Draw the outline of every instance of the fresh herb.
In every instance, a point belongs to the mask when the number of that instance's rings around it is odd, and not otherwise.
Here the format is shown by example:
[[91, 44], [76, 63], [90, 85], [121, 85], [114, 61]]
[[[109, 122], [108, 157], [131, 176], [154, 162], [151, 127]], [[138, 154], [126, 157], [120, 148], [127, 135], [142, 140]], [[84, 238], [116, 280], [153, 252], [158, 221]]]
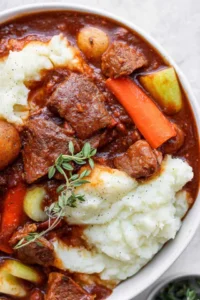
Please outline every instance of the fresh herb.
[[61, 154], [56, 160], [54, 165], [49, 168], [48, 175], [49, 179], [53, 178], [56, 172], [60, 173], [65, 179], [65, 183], [60, 185], [57, 189], [57, 193], [59, 193], [58, 201], [53, 203], [48, 207], [45, 208], [45, 211], [49, 218], [49, 224], [48, 229], [39, 233], [30, 233], [18, 242], [14, 249], [18, 249], [27, 245], [37, 240], [56, 227], [65, 215], [65, 211], [66, 207], [76, 207], [77, 201], [82, 202], [85, 200], [83, 195], [75, 194], [75, 188], [90, 182], [84, 178], [90, 175], [91, 171], [86, 168], [81, 174], [73, 174], [74, 168], [74, 163], [80, 165], [84, 165], [88, 162], [91, 168], [95, 167], [94, 166], [94, 162], [92, 158], [96, 153], [96, 149], [93, 149], [89, 143], [85, 144], [80, 152], [75, 154], [74, 151], [74, 146], [71, 141], [69, 144], [69, 151], [72, 155], [65, 155]]
[[186, 279], [180, 280], [178, 280], [174, 282], [169, 283], [167, 286], [160, 290], [158, 294], [156, 295], [154, 300], [200, 300], [199, 281], [199, 279], [191, 278], [187, 280]]
[[88, 161], [89, 164], [92, 169], [94, 166], [94, 162], [92, 158], [96, 153], [96, 149], [93, 149], [89, 143], [85, 143], [85, 144], [82, 149], [79, 153], [74, 154], [74, 146], [72, 142], [70, 140], [69, 145], [69, 151], [72, 155], [64, 155], [62, 154], [56, 159], [55, 164], [51, 167], [49, 169], [48, 176], [50, 180], [55, 174], [56, 172], [57, 171], [64, 176], [66, 175], [66, 174], [65, 170], [71, 172], [74, 170], [73, 165], [70, 163], [75, 163], [79, 165], [84, 165]]
[[199, 300], [200, 299], [197, 295], [196, 291], [191, 289], [188, 289], [186, 295], [186, 300]]

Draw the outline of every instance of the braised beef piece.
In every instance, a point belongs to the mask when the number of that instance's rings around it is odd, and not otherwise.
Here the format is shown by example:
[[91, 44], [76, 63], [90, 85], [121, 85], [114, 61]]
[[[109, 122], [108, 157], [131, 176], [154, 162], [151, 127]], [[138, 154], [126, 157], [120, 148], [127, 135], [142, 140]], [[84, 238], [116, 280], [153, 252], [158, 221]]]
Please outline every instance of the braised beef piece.
[[116, 130], [114, 129], [106, 129], [104, 132], [100, 133], [98, 133], [86, 141], [90, 143], [93, 148], [98, 149], [103, 147], [111, 142], [116, 138], [117, 134]]
[[[48, 220], [43, 222], [37, 223], [28, 223], [23, 226], [24, 227], [19, 227], [14, 233], [10, 239], [9, 242], [10, 246], [13, 247], [22, 239], [28, 235], [30, 233], [38, 232], [46, 230], [53, 224], [55, 220], [51, 219], [53, 220]], [[65, 225], [66, 223], [63, 221], [65, 220], [60, 220], [60, 222], [58, 222], [57, 226], [54, 227], [54, 229], [57, 229]]]
[[36, 241], [18, 249], [17, 252], [17, 257], [23, 262], [29, 264], [38, 264], [47, 267], [53, 265], [54, 259], [54, 249], [52, 243], [47, 240], [43, 237], [39, 237]]
[[131, 74], [134, 71], [139, 68], [143, 67], [147, 65], [147, 59], [144, 55], [139, 49], [135, 49], [131, 47], [126, 43], [125, 42], [115, 41], [109, 47], [103, 55], [102, 58], [102, 62], [101, 66], [103, 74], [108, 77], [115, 78], [122, 76], [126, 76]]
[[64, 127], [66, 131], [69, 136], [74, 136], [75, 134], [75, 132], [71, 126], [66, 120], [63, 125], [63, 127]]
[[163, 152], [166, 154], [173, 154], [175, 153], [183, 146], [185, 138], [185, 135], [183, 131], [178, 125], [174, 124], [173, 124], [177, 135], [174, 137], [170, 139], [162, 145], [161, 150]]
[[[105, 77], [95, 69], [94, 71], [95, 72], [90, 75], [93, 81], [100, 91], [104, 96], [106, 100], [105, 104], [108, 109], [111, 113], [114, 118], [115, 122], [116, 123], [121, 122], [127, 125], [133, 124], [133, 120], [131, 118], [127, 113], [123, 106], [119, 103], [115, 96], [110, 91], [106, 86]], [[110, 126], [113, 127], [115, 126]]]
[[59, 299], [66, 300], [94, 300], [94, 297], [90, 295], [80, 287], [77, 283], [67, 276], [64, 275], [59, 273], [50, 273], [48, 282], [48, 286], [47, 293], [45, 297], [45, 300], [61, 300]]
[[138, 130], [136, 129], [131, 129], [133, 130], [128, 130], [128, 133], [126, 134], [122, 134], [118, 133], [118, 134], [111, 143], [106, 145], [106, 146], [101, 149], [101, 152], [105, 152], [105, 154], [109, 155], [111, 158], [116, 156], [116, 155], [124, 152], [128, 150], [128, 148], [132, 145], [137, 141], [141, 139], [141, 136]]
[[137, 129], [129, 129], [127, 133], [126, 134], [122, 134], [116, 130], [115, 131], [116, 135], [113, 138], [113, 140], [106, 144], [102, 145], [102, 147], [99, 147], [99, 150], [94, 158], [95, 162], [100, 164], [103, 165], [108, 166], [112, 168], [115, 168], [113, 161], [115, 157], [127, 151], [130, 146], [140, 139], [141, 139], [141, 135]]
[[65, 118], [75, 131], [77, 136], [82, 139], [85, 139], [90, 137], [96, 132], [100, 129], [107, 127], [111, 123], [112, 119], [108, 113], [105, 107], [104, 103], [105, 99], [103, 95], [99, 90], [95, 84], [84, 75], [72, 73], [69, 78], [59, 85], [50, 98], [48, 102], [49, 108], [54, 111], [58, 112], [61, 117]]
[[52, 121], [58, 125], [65, 128], [63, 119], [58, 115], [56, 115], [50, 111], [47, 107], [43, 107], [45, 108], [41, 108], [33, 113], [31, 115], [30, 119], [43, 119]]
[[10, 165], [4, 170], [0, 172], [0, 187], [3, 186], [7, 186], [5, 187], [10, 188], [14, 187], [24, 180], [23, 177], [23, 165], [22, 158], [20, 157], [11, 165]]
[[[34, 242], [33, 242], [16, 250], [17, 256], [19, 259], [25, 263], [32, 264], [37, 264], [42, 265], [47, 267], [52, 265], [54, 261], [54, 249], [52, 244], [48, 240], [43, 237], [41, 237]], [[36, 232], [39, 226], [38, 225], [33, 223], [34, 224], [26, 224], [24, 227], [20, 228], [14, 233], [9, 242], [9, 244], [13, 247], [21, 240], [26, 237], [30, 233]], [[26, 242], [25, 240], [24, 243]]]
[[43, 186], [44, 186], [46, 192], [45, 194], [43, 203], [44, 207], [49, 206], [54, 202], [56, 202], [58, 199], [59, 194], [57, 192], [57, 188], [61, 185], [60, 180], [49, 180], [45, 182], [43, 182]]
[[28, 183], [31, 183], [38, 179], [47, 174], [49, 167], [54, 164], [55, 159], [61, 154], [68, 154], [68, 146], [70, 141], [72, 141], [75, 147], [75, 152], [81, 151], [77, 140], [72, 137], [69, 137], [65, 129], [58, 126], [53, 121], [40, 118], [34, 118], [29, 120], [24, 129], [23, 134], [23, 148], [22, 152], [24, 164], [25, 174], [25, 178]]
[[124, 171], [132, 177], [135, 178], [148, 177], [158, 170], [162, 160], [162, 154], [156, 150], [153, 150], [148, 143], [144, 140], [139, 140], [131, 146], [129, 148], [126, 153], [123, 154], [119, 156], [114, 159], [114, 166], [120, 170]]
[[12, 246], [10, 247], [14, 247], [19, 241], [20, 240], [27, 236], [30, 233], [36, 232], [37, 230], [37, 225], [34, 223], [28, 223], [26, 224], [22, 227], [20, 228], [16, 231], [14, 233], [9, 241], [9, 244]]

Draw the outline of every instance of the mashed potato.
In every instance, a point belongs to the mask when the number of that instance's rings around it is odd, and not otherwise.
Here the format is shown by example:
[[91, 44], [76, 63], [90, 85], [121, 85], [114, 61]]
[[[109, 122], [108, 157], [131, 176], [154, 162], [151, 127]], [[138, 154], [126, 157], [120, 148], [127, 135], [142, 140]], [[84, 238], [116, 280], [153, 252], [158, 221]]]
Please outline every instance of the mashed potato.
[[20, 51], [10, 51], [9, 55], [0, 62], [1, 71], [0, 76], [0, 118], [5, 119], [11, 123], [22, 124], [24, 118], [27, 118], [28, 114], [28, 102], [27, 102], [29, 90], [26, 86], [26, 82], [33, 81], [37, 81], [41, 79], [41, 71], [52, 69], [53, 67], [64, 66], [72, 70], [82, 70], [82, 66], [83, 62], [79, 54], [78, 50], [71, 46], [66, 38], [61, 35], [54, 36], [49, 42], [31, 41]]
[[102, 279], [121, 281], [134, 274], [144, 266], [161, 248], [167, 241], [174, 238], [181, 225], [181, 220], [188, 209], [187, 199], [188, 195], [185, 191], [179, 192], [186, 183], [192, 179], [193, 175], [192, 168], [185, 162], [180, 159], [167, 156], [162, 165], [162, 170], [160, 175], [142, 184], [137, 182], [123, 172], [106, 167], [100, 166], [96, 166], [89, 179], [91, 183], [85, 185], [78, 188], [76, 192], [84, 194], [86, 201], [78, 204], [76, 208], [66, 208], [66, 217], [69, 223], [88, 224], [83, 236], [92, 250], [90, 251], [83, 248], [72, 248], [65, 245], [59, 240], [54, 240], [54, 245], [57, 258], [55, 265], [60, 268], [83, 273], [99, 273]]
[[136, 188], [138, 184], [137, 181], [132, 178], [125, 173], [120, 171], [116, 169], [112, 169], [104, 166], [98, 165], [94, 169], [88, 179], [91, 183], [82, 186], [76, 190], [77, 193], [85, 195], [86, 201], [79, 203], [78, 208], [72, 208], [68, 207], [66, 211], [66, 215], [67, 221], [73, 224], [105, 224], [113, 218], [119, 213], [122, 204], [121, 199], [128, 193]]

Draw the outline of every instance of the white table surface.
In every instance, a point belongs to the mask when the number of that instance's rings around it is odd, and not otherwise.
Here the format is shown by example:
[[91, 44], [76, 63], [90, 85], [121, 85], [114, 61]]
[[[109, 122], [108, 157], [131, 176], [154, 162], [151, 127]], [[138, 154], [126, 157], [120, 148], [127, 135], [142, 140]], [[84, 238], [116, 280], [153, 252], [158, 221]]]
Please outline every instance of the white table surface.
[[[147, 31], [159, 41], [176, 61], [186, 75], [192, 86], [197, 98], [200, 98], [200, 0], [86, 0], [73, 0], [72, 3], [77, 3], [104, 9], [116, 14], [140, 26]], [[200, 271], [200, 227], [189, 246], [173, 265], [160, 279], [167, 277], [178, 272]], [[34, 0], [30, 1], [22, 0], [0, 0], [0, 11], [9, 8], [24, 4], [32, 3], [51, 2], [47, 0]], [[135, 300], [146, 300], [151, 288], [134, 299]], [[70, 0], [68, 1], [61, 0], [60, 2], [70, 2]]]

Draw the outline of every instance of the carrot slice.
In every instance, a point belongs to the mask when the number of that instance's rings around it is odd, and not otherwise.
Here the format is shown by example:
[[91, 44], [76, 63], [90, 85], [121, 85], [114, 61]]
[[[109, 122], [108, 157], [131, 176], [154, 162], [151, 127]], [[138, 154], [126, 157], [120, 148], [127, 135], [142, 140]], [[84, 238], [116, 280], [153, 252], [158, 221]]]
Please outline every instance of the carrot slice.
[[109, 78], [106, 82], [106, 85], [109, 89], [116, 97], [122, 105], [133, 120], [135, 124], [146, 140], [148, 141], [152, 148], [157, 148], [169, 139], [176, 136], [176, 132], [172, 124], [163, 114], [149, 97], [129, 78], [125, 78], [113, 79]]
[[1, 222], [0, 237], [0, 250], [5, 252], [8, 253], [12, 253], [13, 251], [11, 247], [9, 245], [9, 239], [13, 233], [21, 223], [23, 215], [23, 201], [25, 196], [26, 190], [25, 186], [21, 184], [9, 190], [8, 194], [6, 196], [4, 203], [2, 218]]

